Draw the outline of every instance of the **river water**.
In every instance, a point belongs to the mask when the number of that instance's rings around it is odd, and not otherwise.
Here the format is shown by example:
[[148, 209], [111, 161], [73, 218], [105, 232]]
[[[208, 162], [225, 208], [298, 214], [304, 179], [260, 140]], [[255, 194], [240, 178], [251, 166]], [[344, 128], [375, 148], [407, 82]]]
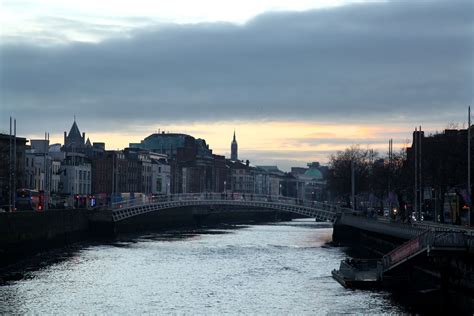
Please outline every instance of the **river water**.
[[[0, 287], [0, 314], [18, 313], [51, 314], [170, 314], [303, 314], [307, 315], [353, 313], [363, 314], [398, 313], [405, 311], [393, 301], [389, 293], [377, 291], [347, 290], [331, 278], [331, 270], [338, 267], [345, 255], [341, 249], [324, 245], [331, 239], [332, 228], [306, 219], [261, 225], [233, 226], [205, 230], [182, 232], [152, 233], [126, 237], [110, 243], [94, 243], [80, 244], [71, 249], [39, 256], [40, 263], [23, 269], [24, 276], [21, 280], [11, 281]], [[58, 258], [51, 262], [51, 256]]]

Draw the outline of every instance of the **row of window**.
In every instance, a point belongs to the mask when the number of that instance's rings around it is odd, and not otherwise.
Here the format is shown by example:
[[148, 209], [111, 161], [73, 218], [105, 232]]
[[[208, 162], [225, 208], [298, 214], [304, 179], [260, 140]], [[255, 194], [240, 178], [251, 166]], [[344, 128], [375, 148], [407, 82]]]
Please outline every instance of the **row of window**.
[[76, 170], [76, 177], [80, 178], [78, 179], [81, 180], [90, 180], [91, 173], [90, 171]]
[[80, 183], [78, 186], [77, 190], [75, 191], [73, 183], [71, 186], [71, 192], [73, 192], [79, 194], [90, 194], [91, 192], [91, 187], [90, 183]]
[[151, 172], [151, 166], [142, 166], [142, 172], [149, 172], [147, 173]]

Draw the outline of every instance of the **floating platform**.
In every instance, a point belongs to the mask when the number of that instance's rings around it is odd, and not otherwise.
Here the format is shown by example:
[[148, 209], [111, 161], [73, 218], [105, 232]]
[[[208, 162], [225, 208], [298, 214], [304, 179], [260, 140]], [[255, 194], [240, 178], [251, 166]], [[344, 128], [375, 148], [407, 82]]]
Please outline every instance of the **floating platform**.
[[332, 277], [342, 285], [347, 288], [360, 288], [375, 287], [379, 285], [381, 281], [377, 260], [363, 259], [346, 259], [341, 262], [339, 270], [332, 270]]

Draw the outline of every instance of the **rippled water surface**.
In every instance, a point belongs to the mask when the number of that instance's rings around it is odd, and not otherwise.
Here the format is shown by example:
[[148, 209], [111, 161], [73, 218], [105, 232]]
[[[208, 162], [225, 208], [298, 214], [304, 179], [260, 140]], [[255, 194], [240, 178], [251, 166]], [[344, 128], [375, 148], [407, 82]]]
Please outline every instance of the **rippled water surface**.
[[194, 232], [146, 234], [108, 244], [96, 245], [84, 245], [58, 261], [27, 272], [25, 278], [0, 287], [0, 313], [116, 314], [159, 313], [213, 314], [231, 313], [258, 314], [281, 314], [398, 313], [402, 311], [386, 293], [345, 289], [331, 278], [331, 272], [345, 256], [341, 249], [323, 246], [331, 237], [332, 229], [307, 220], [300, 220], [291, 222], [213, 229]]

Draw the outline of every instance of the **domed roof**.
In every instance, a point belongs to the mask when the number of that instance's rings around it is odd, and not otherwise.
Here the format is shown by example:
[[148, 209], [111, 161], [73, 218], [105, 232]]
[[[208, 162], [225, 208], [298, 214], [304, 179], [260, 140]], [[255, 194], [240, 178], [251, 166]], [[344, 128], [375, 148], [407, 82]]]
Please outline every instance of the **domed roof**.
[[304, 175], [313, 178], [311, 179], [322, 180], [323, 178], [323, 176], [321, 172], [317, 169], [310, 169], [305, 171]]

